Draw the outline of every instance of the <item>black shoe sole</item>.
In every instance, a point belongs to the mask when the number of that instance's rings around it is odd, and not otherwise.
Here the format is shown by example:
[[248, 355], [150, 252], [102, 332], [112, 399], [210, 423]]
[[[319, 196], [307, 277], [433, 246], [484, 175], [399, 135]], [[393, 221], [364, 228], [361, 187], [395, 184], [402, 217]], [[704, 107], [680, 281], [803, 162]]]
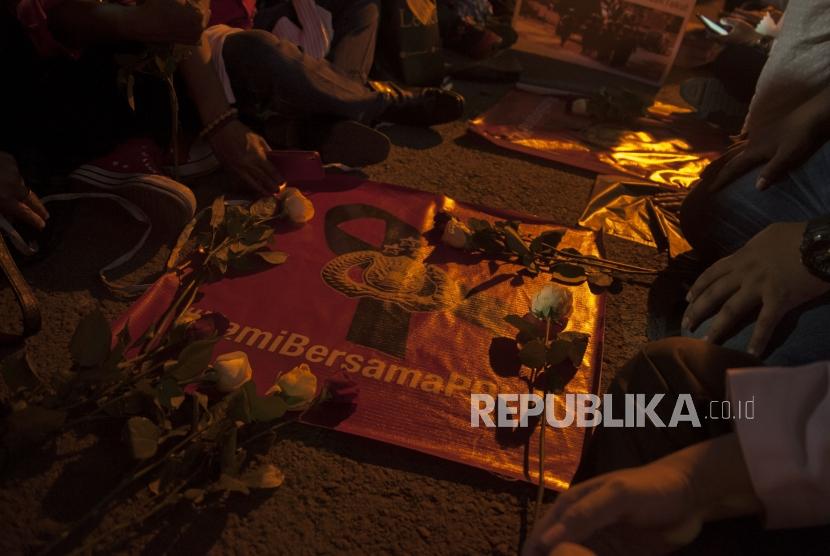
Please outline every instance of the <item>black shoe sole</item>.
[[320, 147], [320, 154], [324, 163], [338, 163], [357, 168], [379, 163], [387, 159], [391, 147], [389, 139], [383, 134], [367, 126], [351, 120], [345, 120], [333, 124], [329, 130]]

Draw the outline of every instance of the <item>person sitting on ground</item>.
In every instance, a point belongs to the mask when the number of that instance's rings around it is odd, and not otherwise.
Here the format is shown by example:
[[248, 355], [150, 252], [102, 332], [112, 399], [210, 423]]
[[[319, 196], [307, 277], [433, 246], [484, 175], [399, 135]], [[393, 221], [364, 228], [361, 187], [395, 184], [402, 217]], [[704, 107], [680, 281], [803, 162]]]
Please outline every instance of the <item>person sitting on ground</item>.
[[761, 15], [745, 19], [736, 14], [722, 19], [720, 23], [725, 23], [726, 35], [719, 35], [707, 29], [701, 29], [707, 42], [716, 41], [721, 49], [710, 65], [711, 77], [697, 76], [684, 81], [680, 88], [680, 96], [695, 109], [696, 116], [718, 126], [732, 134], [740, 133], [760, 74], [765, 64], [771, 47], [780, 29], [783, 14], [777, 10], [768, 10]]
[[680, 395], [690, 394], [700, 424], [686, 421], [673, 428], [655, 428], [648, 419], [645, 427], [599, 427], [592, 435], [571, 487], [561, 495], [535, 526], [523, 549], [523, 556], [560, 556], [665, 554], [686, 547], [681, 554], [825, 554], [830, 533], [830, 418], [830, 397], [827, 392], [830, 360], [796, 368], [762, 367], [754, 356], [691, 339], [671, 338], [648, 345], [621, 370], [608, 392], [619, 399], [625, 394], [664, 395], [654, 413], [667, 424]]
[[291, 3], [278, 3], [267, 7], [255, 16], [254, 0], [246, 0], [227, 9], [217, 7], [218, 0], [213, 0], [211, 26], [204, 32], [210, 54], [229, 103], [237, 106], [241, 119], [264, 134], [272, 147], [319, 150], [324, 162], [337, 162], [352, 166], [363, 166], [385, 160], [389, 150], [388, 138], [368, 126], [380, 121], [409, 125], [428, 126], [457, 120], [463, 113], [463, 97], [453, 92], [431, 87], [409, 90], [387, 83], [369, 82], [368, 77], [373, 61], [380, 8], [378, 0], [324, 0], [319, 3], [297, 3], [301, 13]]
[[828, 274], [827, 217], [830, 213], [830, 45], [826, 31], [830, 23], [830, 2], [790, 1], [780, 34], [759, 80], [745, 127], [747, 138], [708, 167], [681, 207], [681, 226], [690, 244], [706, 261], [716, 261], [691, 287], [683, 327], [686, 333], [759, 355], [768, 363], [790, 365], [830, 358], [830, 344], [821, 338], [830, 320], [827, 283], [822, 279]]
[[[158, 79], [134, 72], [136, 103], [131, 107], [124, 87], [120, 87], [118, 77], [122, 69], [115, 59], [116, 54], [135, 54], [146, 44], [178, 43], [192, 44], [198, 41], [208, 17], [206, 6], [182, 0], [149, 0], [138, 5], [126, 5], [79, 0], [12, 0], [3, 5], [0, 56], [7, 71], [14, 76], [14, 86], [2, 88], [3, 127], [0, 131], [0, 147], [13, 155], [27, 184], [39, 191], [52, 187], [65, 188], [65, 176], [91, 160], [101, 162], [88, 171], [83, 181], [96, 191], [105, 190], [139, 201], [148, 197], [168, 199], [160, 224], [164, 227], [169, 220], [176, 230], [195, 212], [195, 199], [189, 189], [164, 175], [161, 161], [163, 154], [151, 139], [144, 140], [144, 148], [123, 148], [146, 138], [163, 140], [170, 137], [169, 112], [155, 110], [156, 105], [144, 101], [145, 92], [160, 97], [162, 106], [168, 109], [166, 85]], [[106, 164], [100, 161], [114, 150], [129, 151], [123, 156], [109, 156]]]

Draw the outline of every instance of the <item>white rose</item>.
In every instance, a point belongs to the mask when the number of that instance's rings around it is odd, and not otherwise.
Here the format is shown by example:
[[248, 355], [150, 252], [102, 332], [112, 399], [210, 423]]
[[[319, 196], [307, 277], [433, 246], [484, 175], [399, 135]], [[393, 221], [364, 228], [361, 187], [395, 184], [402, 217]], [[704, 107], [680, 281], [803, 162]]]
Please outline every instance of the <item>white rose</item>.
[[442, 241], [449, 246], [460, 249], [465, 247], [472, 233], [468, 226], [455, 218], [452, 218], [446, 223], [442, 237]]
[[289, 187], [283, 191], [281, 198], [283, 205], [283, 209], [289, 220], [295, 223], [302, 224], [308, 222], [314, 217], [315, 213], [314, 207], [310, 200], [303, 195], [297, 188]]
[[573, 298], [571, 291], [566, 288], [550, 284], [543, 287], [534, 297], [532, 301], [531, 311], [537, 318], [544, 319], [549, 318], [554, 321], [560, 321], [569, 316], [572, 310]]
[[217, 357], [213, 364], [213, 368], [217, 374], [216, 388], [222, 392], [231, 392], [236, 390], [252, 378], [252, 370], [247, 355], [243, 352], [237, 351], [221, 355]]
[[308, 365], [304, 363], [279, 376], [274, 386], [270, 389], [268, 393], [281, 393], [290, 398], [295, 398], [290, 406], [291, 409], [296, 409], [307, 405], [316, 397], [317, 389], [317, 377], [311, 371]]

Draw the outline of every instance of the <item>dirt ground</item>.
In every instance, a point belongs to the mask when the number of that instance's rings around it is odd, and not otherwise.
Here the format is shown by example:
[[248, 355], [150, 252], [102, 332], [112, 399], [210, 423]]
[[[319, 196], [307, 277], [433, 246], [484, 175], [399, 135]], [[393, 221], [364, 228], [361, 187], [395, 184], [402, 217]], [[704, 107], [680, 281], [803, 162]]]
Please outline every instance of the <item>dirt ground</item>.
[[[198, 510], [181, 507], [124, 534], [114, 552], [129, 554], [320, 554], [349, 553], [422, 554], [516, 554], [525, 536], [536, 490], [527, 484], [508, 482], [480, 471], [392, 446], [324, 430], [298, 425], [287, 427], [263, 458], [278, 465], [286, 475], [285, 485], [275, 490], [230, 498], [224, 506]], [[387, 130], [395, 146], [388, 161], [365, 171], [371, 179], [434, 191], [483, 205], [529, 212], [573, 226], [589, 198], [593, 175], [496, 148], [467, 132], [464, 121], [429, 130], [394, 127]], [[84, 431], [67, 435], [36, 452], [10, 455], [0, 478], [0, 554], [34, 553], [113, 485], [127, 466], [120, 449]], [[131, 245], [141, 231], [104, 203], [92, 202], [61, 211], [62, 238], [48, 257], [23, 269], [37, 294], [44, 314], [43, 332], [28, 341], [33, 360], [40, 372], [50, 376], [69, 367], [68, 342], [79, 317], [99, 305], [108, 317], [118, 316], [128, 305], [111, 298], [97, 282], [96, 270]], [[627, 285], [621, 294], [609, 298], [603, 364], [604, 388], [616, 369], [646, 341], [647, 285]], [[461, 82], [455, 85], [468, 99], [467, 117], [475, 116], [496, 101], [508, 88]], [[666, 257], [645, 247], [611, 239], [606, 241], [607, 255], [629, 262], [661, 266]], [[152, 276], [168, 251], [153, 234], [154, 244], [144, 250], [130, 277]], [[0, 319], [5, 326], [18, 318], [10, 289], [0, 290]], [[196, 189], [203, 202], [226, 178], [215, 175]], [[138, 504], [130, 501], [104, 520], [103, 527], [137, 511]]]

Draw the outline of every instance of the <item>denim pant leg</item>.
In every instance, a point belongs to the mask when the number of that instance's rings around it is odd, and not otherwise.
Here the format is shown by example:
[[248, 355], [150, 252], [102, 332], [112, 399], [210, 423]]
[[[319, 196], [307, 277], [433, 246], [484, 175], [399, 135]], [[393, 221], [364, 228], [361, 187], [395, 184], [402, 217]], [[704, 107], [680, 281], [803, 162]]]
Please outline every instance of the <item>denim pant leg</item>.
[[[824, 296], [802, 308], [791, 312], [781, 321], [769, 343], [766, 351], [761, 358], [765, 364], [776, 366], [796, 366], [830, 359], [830, 296]], [[731, 337], [720, 344], [724, 347], [745, 352], [751, 339], [755, 324], [752, 322], [747, 324]], [[699, 338], [705, 336], [712, 323], [711, 317], [697, 328], [694, 333], [684, 332], [684, 336]]]
[[830, 213], [830, 142], [823, 145], [810, 159], [766, 190], [758, 191], [755, 185], [763, 167], [756, 168], [727, 186], [722, 190], [698, 203], [704, 206], [696, 214], [701, 221], [696, 225], [705, 228], [705, 240], [708, 245], [708, 250], [718, 257], [729, 255], [741, 247], [759, 232], [771, 224], [779, 222], [805, 221]]
[[270, 33], [260, 30], [252, 30], [235, 33], [226, 37], [223, 49], [223, 56], [226, 68], [241, 114], [247, 118], [262, 121], [271, 116], [292, 120], [317, 115], [356, 120], [365, 122], [375, 119], [387, 105], [385, 99], [362, 84], [346, 76], [326, 60], [318, 60], [306, 55], [290, 42], [280, 40]]
[[[708, 240], [722, 256], [733, 253], [764, 228], [775, 222], [803, 221], [830, 214], [830, 142], [827, 142], [805, 163], [766, 191], [760, 192], [754, 188], [761, 168], [754, 170], [727, 187], [712, 199], [710, 215]], [[763, 358], [765, 363], [775, 365], [799, 365], [830, 358], [830, 298], [824, 297], [788, 315], [778, 327]], [[726, 347], [742, 351], [747, 348], [755, 323], [748, 324], [722, 344]], [[711, 319], [702, 324], [693, 334], [684, 331], [684, 335], [701, 338], [705, 335], [711, 324]]]

